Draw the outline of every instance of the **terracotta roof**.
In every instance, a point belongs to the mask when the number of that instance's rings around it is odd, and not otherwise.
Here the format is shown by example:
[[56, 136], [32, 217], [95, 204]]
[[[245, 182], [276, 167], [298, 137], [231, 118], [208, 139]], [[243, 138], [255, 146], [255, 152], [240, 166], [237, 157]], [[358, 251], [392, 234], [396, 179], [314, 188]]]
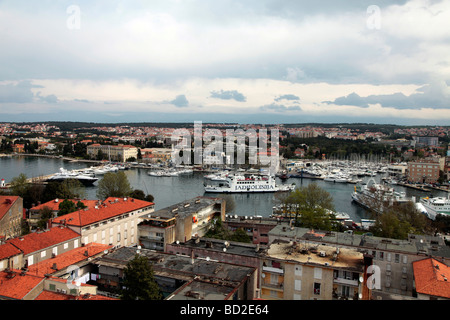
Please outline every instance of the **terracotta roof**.
[[48, 230], [41, 232], [36, 232], [28, 234], [27, 235], [8, 240], [8, 243], [10, 243], [21, 250], [25, 255], [34, 252], [56, 245], [75, 238], [80, 237], [80, 235], [74, 231], [68, 228], [64, 227], [55, 227]]
[[11, 270], [10, 272], [6, 271], [0, 271], [0, 296], [16, 299], [22, 299], [44, 279], [41, 277], [29, 274], [22, 275], [20, 270]]
[[413, 262], [414, 280], [415, 280], [416, 290], [419, 293], [439, 297], [450, 298], [450, 267], [432, 258], [425, 259]]
[[34, 300], [80, 300], [84, 301], [93, 300], [117, 300], [119, 299], [98, 295], [86, 295], [74, 296], [66, 294], [55, 292], [44, 290], [41, 294], [37, 296]]
[[[45, 203], [35, 206], [30, 209], [31, 210], [37, 211], [43, 209], [44, 207], [48, 207], [49, 208], [53, 211], [59, 211], [59, 205], [65, 200], [63, 199], [55, 199]], [[67, 199], [77, 204], [79, 200], [80, 201], [86, 206], [89, 208], [93, 208], [98, 202], [98, 200], [74, 199]]]
[[0, 245], [0, 260], [1, 260], [18, 255], [22, 253], [21, 250], [9, 243], [5, 243], [5, 244]]
[[52, 223], [64, 224], [65, 220], [66, 225], [77, 226], [86, 226], [101, 221], [106, 220], [119, 215], [154, 205], [154, 203], [132, 198], [123, 198], [109, 197], [101, 205], [96, 208], [91, 208], [87, 210], [79, 210], [56, 218], [52, 220]]
[[9, 210], [14, 203], [19, 197], [20, 196], [0, 196], [0, 221], [4, 216]]
[[[29, 266], [27, 273], [32, 274], [43, 276], [47, 274], [51, 274], [57, 271], [68, 267], [82, 261], [87, 259], [90, 257], [95, 256], [101, 253], [105, 250], [112, 248], [112, 245], [107, 245], [95, 243], [89, 243], [87, 245], [73, 249], [64, 253], [58, 255], [54, 258], [47, 259]], [[56, 266], [56, 269], [53, 267]]]

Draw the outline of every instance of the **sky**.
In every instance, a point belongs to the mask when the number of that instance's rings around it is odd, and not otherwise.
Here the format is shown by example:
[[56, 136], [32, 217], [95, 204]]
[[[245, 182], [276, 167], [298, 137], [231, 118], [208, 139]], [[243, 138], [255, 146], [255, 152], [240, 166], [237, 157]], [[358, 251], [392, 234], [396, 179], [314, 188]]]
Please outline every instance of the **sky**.
[[291, 0], [199, 0], [103, 1], [0, 0], [0, 122], [19, 121], [154, 122], [194, 122], [285, 123], [381, 123], [405, 125], [450, 125], [450, 1], [428, 0], [331, 0], [313, 1]]

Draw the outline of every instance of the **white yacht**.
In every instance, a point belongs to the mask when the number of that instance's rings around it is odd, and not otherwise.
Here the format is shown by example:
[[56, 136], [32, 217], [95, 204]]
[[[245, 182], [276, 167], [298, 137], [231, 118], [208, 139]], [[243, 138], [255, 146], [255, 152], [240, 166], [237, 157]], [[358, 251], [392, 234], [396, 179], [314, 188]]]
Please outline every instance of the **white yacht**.
[[287, 185], [277, 185], [274, 177], [270, 175], [248, 174], [229, 174], [225, 180], [214, 181], [210, 179], [205, 181], [205, 192], [220, 193], [245, 193], [268, 192], [287, 191], [291, 191], [295, 189], [295, 184]]
[[85, 174], [81, 172], [73, 171], [68, 171], [63, 168], [60, 168], [60, 172], [56, 173], [46, 180], [48, 182], [62, 182], [66, 180], [71, 179], [77, 180], [86, 186], [90, 186], [91, 185], [99, 179], [88, 174]]
[[450, 216], [450, 194], [447, 198], [443, 197], [425, 197], [420, 199], [420, 204], [422, 204], [426, 211], [427, 217], [435, 221], [435, 219], [438, 214]]

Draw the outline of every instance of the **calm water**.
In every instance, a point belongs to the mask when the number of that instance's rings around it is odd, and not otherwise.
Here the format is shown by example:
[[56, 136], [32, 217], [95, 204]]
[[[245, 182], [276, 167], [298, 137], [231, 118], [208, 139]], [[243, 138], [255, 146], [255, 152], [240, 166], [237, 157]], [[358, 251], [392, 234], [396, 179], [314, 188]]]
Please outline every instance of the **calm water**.
[[[202, 195], [211, 196], [220, 194], [204, 193], [203, 184], [203, 173], [195, 173], [188, 175], [181, 175], [177, 177], [154, 177], [147, 174], [148, 169], [130, 169], [125, 172], [133, 188], [142, 190], [146, 193], [154, 196], [156, 210]], [[0, 179], [10, 182], [12, 178], [16, 177], [21, 173], [26, 174], [28, 178], [37, 177], [58, 172], [60, 167], [69, 170], [90, 167], [91, 163], [73, 162], [58, 159], [34, 157], [12, 156], [14, 157], [0, 157]], [[369, 214], [363, 209], [351, 201], [351, 194], [354, 188], [354, 184], [335, 183], [318, 180], [291, 178], [284, 182], [289, 184], [294, 183], [298, 186], [305, 186], [314, 182], [330, 193], [333, 198], [336, 211], [347, 212], [354, 221], [358, 221], [362, 218], [370, 218]], [[241, 216], [254, 215], [269, 216], [272, 212], [272, 208], [276, 203], [275, 194], [271, 193], [261, 194], [231, 194], [235, 201], [236, 207], [234, 213]], [[395, 186], [398, 191], [405, 191], [408, 196], [416, 196], [417, 198], [429, 195], [428, 193], [407, 188]], [[96, 193], [97, 189], [96, 185], [86, 188], [87, 199], [97, 199]], [[443, 192], [433, 191], [433, 196], [444, 196]]]

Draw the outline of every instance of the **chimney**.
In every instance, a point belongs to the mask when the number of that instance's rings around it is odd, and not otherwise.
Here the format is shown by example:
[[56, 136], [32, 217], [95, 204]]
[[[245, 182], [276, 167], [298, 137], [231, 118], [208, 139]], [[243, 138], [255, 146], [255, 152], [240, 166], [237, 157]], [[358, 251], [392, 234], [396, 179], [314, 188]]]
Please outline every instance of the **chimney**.
[[191, 264], [194, 264], [194, 252], [195, 251], [191, 250]]

